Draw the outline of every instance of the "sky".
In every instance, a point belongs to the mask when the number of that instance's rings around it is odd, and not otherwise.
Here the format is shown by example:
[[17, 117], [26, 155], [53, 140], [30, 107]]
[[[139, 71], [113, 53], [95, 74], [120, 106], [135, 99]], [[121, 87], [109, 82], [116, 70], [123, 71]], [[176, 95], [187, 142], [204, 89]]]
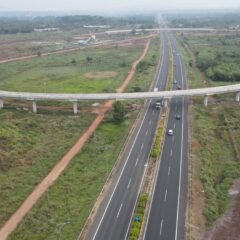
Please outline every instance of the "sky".
[[189, 0], [109, 0], [45, 0], [0, 0], [0, 11], [69, 11], [92, 12], [102, 12], [111, 13], [125, 11], [141, 11], [145, 10], [152, 11], [150, 10], [187, 9], [222, 9], [226, 8], [231, 9], [237, 8], [240, 9], [240, 0], [203, 0], [199, 1]]

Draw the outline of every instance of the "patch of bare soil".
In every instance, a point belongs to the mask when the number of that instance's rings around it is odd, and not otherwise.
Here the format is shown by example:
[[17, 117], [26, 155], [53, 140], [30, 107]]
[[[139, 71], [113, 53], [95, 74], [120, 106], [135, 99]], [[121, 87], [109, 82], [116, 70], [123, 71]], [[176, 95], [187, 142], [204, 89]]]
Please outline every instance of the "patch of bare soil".
[[118, 73], [113, 71], [103, 71], [99, 72], [89, 72], [84, 75], [86, 77], [90, 79], [96, 79], [111, 78], [116, 77]]
[[231, 198], [231, 206], [229, 210], [220, 218], [206, 234], [204, 240], [240, 240], [240, 179], [239, 179], [234, 182], [234, 183], [230, 190], [229, 189], [229, 194]]

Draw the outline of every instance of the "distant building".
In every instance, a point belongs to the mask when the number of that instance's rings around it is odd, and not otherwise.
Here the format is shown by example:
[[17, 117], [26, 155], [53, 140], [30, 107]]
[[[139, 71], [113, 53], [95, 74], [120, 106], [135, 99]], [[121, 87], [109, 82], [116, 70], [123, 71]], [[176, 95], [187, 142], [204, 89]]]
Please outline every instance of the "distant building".
[[90, 43], [93, 43], [97, 41], [96, 38], [96, 36], [95, 35], [91, 35], [87, 40], [79, 40], [78, 43], [80, 45], [86, 45]]
[[35, 27], [34, 32], [55, 32], [59, 31], [59, 28], [36, 28]]
[[96, 28], [94, 29], [98, 28], [105, 29], [109, 29], [110, 27], [110, 25], [85, 25], [82, 27], [87, 28]]

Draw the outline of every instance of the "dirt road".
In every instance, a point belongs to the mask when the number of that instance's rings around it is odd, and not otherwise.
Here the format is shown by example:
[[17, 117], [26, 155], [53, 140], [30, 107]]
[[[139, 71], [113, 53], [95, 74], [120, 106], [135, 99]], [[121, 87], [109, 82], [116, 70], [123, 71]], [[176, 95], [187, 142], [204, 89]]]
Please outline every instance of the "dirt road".
[[[101, 111], [95, 119], [90, 126], [84, 133], [70, 150], [66, 154], [54, 167], [44, 179], [38, 185], [33, 191], [25, 200], [19, 208], [10, 218], [3, 226], [0, 230], [0, 239], [5, 240], [17, 226], [25, 216], [37, 202], [40, 198], [48, 189], [60, 175], [68, 165], [75, 155], [82, 149], [84, 145], [91, 136], [102, 121], [106, 112], [111, 109], [114, 101], [111, 100], [104, 103]], [[123, 92], [134, 75], [136, 71], [137, 64], [144, 58], [149, 48], [150, 40], [148, 40], [142, 53], [142, 54], [137, 61], [133, 62], [130, 72], [120, 87], [117, 91], [119, 92]]]

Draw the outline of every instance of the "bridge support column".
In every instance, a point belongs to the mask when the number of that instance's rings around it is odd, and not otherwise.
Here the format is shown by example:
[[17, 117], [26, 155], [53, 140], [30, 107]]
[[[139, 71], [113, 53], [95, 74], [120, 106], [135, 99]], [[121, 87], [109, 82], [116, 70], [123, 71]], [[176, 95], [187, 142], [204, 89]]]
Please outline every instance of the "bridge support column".
[[76, 114], [78, 113], [78, 107], [77, 102], [73, 102], [73, 113]]
[[236, 101], [239, 102], [240, 100], [240, 92], [237, 92], [236, 97]]
[[36, 101], [32, 101], [32, 105], [33, 113], [37, 113], [37, 105]]
[[0, 109], [3, 109], [4, 103], [3, 99], [0, 99]]
[[207, 107], [208, 105], [208, 96], [205, 96], [204, 99], [204, 106]]

